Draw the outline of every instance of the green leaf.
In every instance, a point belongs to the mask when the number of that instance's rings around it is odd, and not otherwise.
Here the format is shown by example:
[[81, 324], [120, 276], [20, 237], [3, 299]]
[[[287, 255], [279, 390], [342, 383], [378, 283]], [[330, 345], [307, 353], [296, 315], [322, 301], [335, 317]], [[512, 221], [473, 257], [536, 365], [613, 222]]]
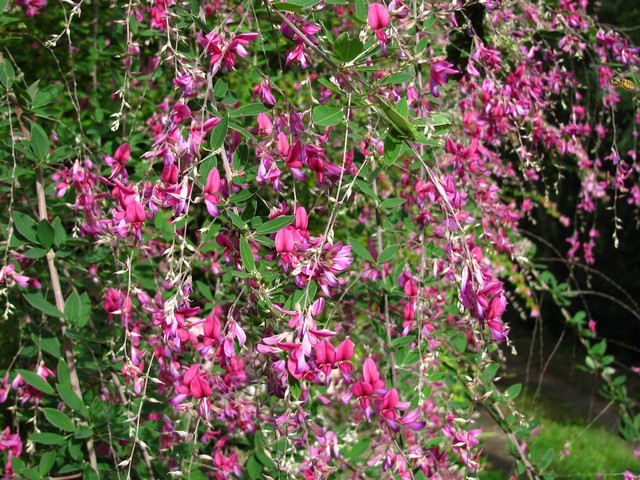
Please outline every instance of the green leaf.
[[363, 23], [367, 21], [367, 17], [368, 9], [367, 2], [364, 0], [356, 0], [355, 5], [355, 15], [358, 20]]
[[387, 85], [400, 84], [411, 81], [413, 79], [413, 75], [408, 72], [398, 72], [388, 76], [388, 77], [383, 80], [382, 85]]
[[320, 3], [321, 0], [287, 0], [289, 1], [274, 3], [272, 4], [275, 9], [282, 11], [288, 11], [296, 13], [300, 12], [306, 8], [310, 8]]
[[320, 3], [322, 1], [320, 0], [287, 0], [285, 3], [298, 6], [304, 8], [310, 8]]
[[298, 5], [282, 2], [277, 2], [279, 3], [272, 4], [275, 9], [279, 11], [286, 11], [295, 13], [299, 13], [302, 11], [302, 7], [298, 6]]
[[65, 316], [67, 320], [71, 325], [74, 325], [80, 329], [88, 323], [91, 313], [91, 302], [86, 292], [81, 295], [75, 289], [65, 301]]
[[399, 156], [402, 150], [404, 143], [393, 135], [389, 134], [385, 137], [384, 144], [384, 154], [385, 164], [388, 168], [393, 165]]
[[430, 241], [425, 248], [425, 253], [428, 258], [439, 258], [443, 257], [445, 253], [443, 249], [440, 247], [436, 247], [432, 240]]
[[251, 198], [257, 193], [257, 189], [253, 188], [246, 188], [230, 196], [228, 202], [232, 204], [243, 202]]
[[435, 15], [431, 14], [424, 20], [423, 25], [423, 29], [426, 30], [430, 29], [434, 24], [436, 20], [436, 19]]
[[290, 392], [294, 399], [299, 399], [302, 393], [302, 389], [298, 380], [291, 380], [290, 386], [289, 388]]
[[67, 235], [66, 231], [63, 226], [60, 218], [56, 217], [52, 223], [55, 232], [54, 239], [54, 244], [59, 247], [65, 244], [67, 240]]
[[65, 437], [59, 434], [52, 433], [46, 432], [41, 433], [37, 433], [30, 435], [29, 440], [33, 441], [33, 442], [51, 446], [62, 445], [65, 441]]
[[508, 400], [512, 400], [516, 398], [520, 393], [522, 389], [522, 384], [517, 383], [519, 384], [516, 384], [512, 385], [505, 390], [504, 395]]
[[41, 377], [34, 372], [29, 371], [21, 369], [17, 369], [17, 373], [20, 374], [26, 383], [40, 391], [47, 394], [54, 394], [54, 391], [50, 384], [49, 384]]
[[226, 116], [222, 117], [220, 122], [213, 130], [211, 134], [210, 141], [211, 147], [214, 151], [220, 149], [223, 145], [226, 139], [229, 127], [229, 118]]
[[73, 422], [66, 414], [56, 409], [52, 408], [43, 408], [44, 415], [51, 424], [56, 427], [64, 431], [73, 432], [75, 429]]
[[362, 258], [368, 261], [368, 262], [375, 263], [375, 261], [373, 257], [367, 248], [362, 245], [359, 241], [351, 238], [347, 239], [352, 248], [354, 253], [355, 253]]
[[71, 385], [59, 383], [55, 385], [60, 397], [63, 401], [70, 409], [79, 414], [85, 417], [88, 417], [88, 410], [83, 401], [73, 390], [70, 386]]
[[221, 99], [225, 96], [228, 90], [228, 84], [225, 80], [221, 78], [216, 83], [213, 90], [213, 93], [216, 98]]
[[51, 355], [57, 359], [62, 356], [61, 348], [61, 344], [57, 337], [43, 337], [39, 338], [33, 335], [33, 340], [35, 344], [39, 346], [41, 350]]
[[402, 347], [408, 345], [413, 341], [415, 340], [416, 336], [414, 335], [409, 335], [405, 337], [400, 337], [393, 340], [391, 344], [392, 347]]
[[255, 262], [252, 250], [246, 237], [242, 236], [240, 239], [240, 250], [241, 258], [247, 272], [251, 273], [255, 271]]
[[27, 258], [34, 259], [39, 259], [45, 257], [47, 253], [47, 250], [38, 247], [34, 247], [25, 252], [24, 256]]
[[17, 212], [13, 212], [13, 219], [15, 227], [20, 234], [27, 240], [33, 243], [38, 243], [37, 235], [36, 230], [37, 223], [29, 216], [21, 212], [15, 211]]
[[7, 90], [12, 87], [15, 76], [15, 71], [11, 62], [5, 59], [0, 63], [0, 82]]
[[401, 198], [390, 198], [385, 200], [381, 203], [380, 207], [384, 209], [392, 209], [401, 205], [405, 203], [407, 199]]
[[206, 299], [210, 301], [214, 301], [214, 298], [212, 293], [208, 285], [203, 282], [199, 280], [196, 280], [195, 283], [199, 293]]
[[56, 451], [49, 451], [44, 453], [40, 460], [38, 469], [40, 474], [44, 476], [50, 472], [52, 468], [55, 463], [56, 455]]
[[43, 161], [46, 159], [50, 151], [50, 142], [48, 137], [44, 130], [36, 123], [32, 123], [31, 130], [31, 148], [34, 154], [38, 160]]
[[251, 455], [247, 461], [247, 473], [251, 479], [259, 479], [263, 469], [262, 465], [254, 455]]
[[84, 439], [89, 438], [93, 436], [93, 431], [91, 428], [87, 427], [79, 427], [75, 429], [74, 434], [74, 438], [79, 439]]
[[335, 39], [334, 48], [341, 61], [348, 62], [354, 59], [364, 51], [364, 44], [357, 38], [352, 38], [348, 32], [344, 32]]
[[38, 291], [34, 293], [27, 293], [23, 295], [27, 302], [33, 307], [47, 315], [60, 318], [64, 317], [63, 313], [58, 310], [54, 305], [49, 302], [43, 297], [42, 293]]
[[359, 441], [352, 446], [347, 458], [351, 460], [358, 457], [364, 453], [369, 449], [371, 441], [370, 439], [365, 439]]
[[451, 338], [450, 342], [453, 348], [460, 353], [464, 353], [466, 349], [467, 343], [467, 339], [466, 334], [462, 333], [460, 333]]
[[397, 247], [393, 245], [391, 245], [383, 250], [378, 256], [377, 263], [380, 264], [386, 263], [393, 259], [395, 256], [397, 251]]
[[413, 351], [409, 351], [402, 361], [401, 364], [403, 366], [412, 365], [419, 361], [420, 359], [420, 352], [415, 350], [411, 350]]
[[62, 146], [57, 148], [50, 153], [49, 159], [49, 163], [58, 163], [71, 157], [76, 155], [76, 151], [74, 148], [67, 146]]
[[430, 125], [434, 128], [436, 132], [440, 134], [446, 132], [451, 125], [452, 124], [452, 120], [450, 115], [445, 113], [433, 113], [430, 117]]
[[399, 102], [397, 109], [383, 99], [378, 97], [376, 101], [380, 114], [395, 131], [400, 138], [404, 138], [416, 141], [420, 136], [416, 129], [402, 112], [405, 112], [406, 102]]
[[32, 107], [34, 110], [45, 106], [59, 99], [63, 90], [63, 84], [54, 84], [56, 85], [51, 85], [41, 90], [37, 93], [33, 102]]
[[234, 110], [229, 113], [229, 116], [233, 118], [238, 117], [251, 116], [255, 116], [261, 113], [269, 111], [269, 110], [264, 104], [260, 103], [251, 104], [245, 105]]
[[255, 455], [258, 460], [259, 460], [261, 464], [268, 468], [272, 469], [276, 467], [275, 464], [269, 456], [265, 453], [264, 448], [261, 444], [259, 447], [256, 447]]
[[51, 248], [53, 244], [55, 235], [55, 230], [48, 221], [45, 219], [41, 220], [37, 228], [37, 237], [40, 244], [47, 250]]
[[83, 457], [82, 452], [82, 446], [84, 442], [74, 441], [76, 440], [70, 440], [67, 445], [68, 445], [68, 450], [71, 456], [74, 460], [80, 461]]
[[228, 210], [227, 212], [232, 222], [237, 228], [244, 229], [247, 225], [241, 218], [241, 217], [231, 210]]
[[256, 228], [255, 233], [264, 235], [274, 233], [280, 230], [294, 222], [296, 217], [293, 215], [284, 215], [286, 216], [281, 216], [268, 221], [262, 224]]
[[325, 127], [337, 125], [339, 123], [344, 119], [344, 115], [343, 110], [332, 107], [324, 105], [320, 105], [313, 109], [312, 120], [314, 124]]
[[362, 179], [358, 179], [355, 183], [356, 185], [359, 189], [361, 191], [368, 196], [376, 200], [377, 196], [371, 187], [371, 186], [368, 185], [366, 181]]
[[12, 461], [12, 470], [17, 474], [23, 474], [26, 467], [26, 465], [23, 460], [18, 457], [14, 457]]
[[57, 373], [58, 379], [61, 384], [66, 385], [70, 387], [71, 383], [69, 370], [63, 358], [59, 358], [57, 369]]

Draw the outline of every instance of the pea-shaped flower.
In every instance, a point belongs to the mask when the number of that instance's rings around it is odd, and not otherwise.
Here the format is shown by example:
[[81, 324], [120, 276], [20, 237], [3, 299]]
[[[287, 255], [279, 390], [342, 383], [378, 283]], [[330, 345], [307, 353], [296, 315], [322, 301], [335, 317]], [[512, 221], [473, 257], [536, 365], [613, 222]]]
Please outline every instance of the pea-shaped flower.
[[376, 36], [379, 40], [382, 51], [385, 56], [387, 55], [386, 46], [388, 39], [385, 31], [384, 30], [389, 24], [389, 14], [387, 8], [380, 3], [374, 2], [369, 6], [367, 18], [370, 28], [376, 32]]

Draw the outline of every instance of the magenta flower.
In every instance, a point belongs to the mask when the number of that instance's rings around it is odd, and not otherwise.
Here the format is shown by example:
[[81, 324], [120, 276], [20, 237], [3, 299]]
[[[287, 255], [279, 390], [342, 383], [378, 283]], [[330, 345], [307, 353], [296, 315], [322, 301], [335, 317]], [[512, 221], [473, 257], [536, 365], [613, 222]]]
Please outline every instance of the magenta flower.
[[207, 179], [204, 190], [204, 200], [208, 212], [211, 216], [216, 217], [220, 215], [217, 205], [221, 200], [218, 194], [221, 182], [219, 171], [214, 167], [209, 173]]
[[294, 236], [292, 232], [292, 228], [288, 226], [282, 229], [276, 233], [275, 238], [275, 243], [276, 251], [281, 254], [286, 253], [290, 253], [294, 251]]
[[383, 30], [389, 25], [389, 13], [385, 6], [376, 2], [370, 5], [367, 16], [369, 25], [372, 30], [374, 30], [379, 41], [382, 51], [385, 56], [387, 55], [386, 46], [388, 39], [385, 31]]
[[276, 104], [276, 100], [272, 93], [269, 80], [264, 79], [261, 83], [254, 88], [254, 94], [258, 94], [263, 104], [271, 109]]
[[444, 60], [440, 60], [432, 63], [430, 75], [430, 90], [432, 95], [437, 98], [439, 97], [439, 92], [438, 87], [447, 83], [448, 79], [448, 75], [459, 73], [457, 69], [450, 68], [454, 65]]
[[339, 368], [343, 375], [345, 381], [350, 382], [350, 375], [353, 369], [353, 365], [349, 362], [354, 352], [354, 345], [352, 341], [348, 339], [342, 342], [336, 350], [326, 339], [317, 344], [315, 350], [316, 354], [315, 359], [317, 367], [324, 372], [326, 385], [329, 385], [331, 371], [335, 368]]
[[15, 265], [10, 264], [5, 266], [0, 269], [0, 283], [6, 283], [6, 285], [10, 287], [16, 284], [16, 283], [21, 286], [24, 287], [28, 286], [31, 280], [30, 278], [24, 275], [18, 274], [15, 270]]
[[246, 57], [250, 55], [243, 46], [258, 38], [259, 33], [243, 33], [235, 36], [229, 41], [219, 34], [214, 30], [205, 36], [201, 41], [202, 48], [205, 48], [210, 57], [210, 63], [212, 67], [212, 74], [216, 74], [223, 65], [229, 71], [233, 71], [235, 67], [236, 56]]
[[370, 358], [365, 360], [363, 367], [363, 380], [355, 382], [351, 387], [351, 393], [356, 397], [360, 399], [360, 404], [365, 412], [365, 417], [369, 422], [371, 413], [371, 406], [374, 393], [384, 388], [386, 382], [380, 378], [380, 374], [374, 361]]
[[33, 17], [40, 14], [41, 9], [48, 5], [47, 0], [14, 0], [15, 5], [18, 6], [23, 7], [27, 16], [29, 17]]
[[273, 129], [273, 125], [269, 116], [264, 113], [259, 113], [257, 117], [258, 127], [258, 134], [261, 136], [271, 136]]
[[379, 3], [375, 2], [369, 6], [368, 13], [367, 17], [369, 25], [372, 30], [378, 30], [387, 27], [389, 23], [389, 14], [387, 8], [383, 5]]
[[185, 374], [180, 384], [176, 388], [177, 395], [168, 402], [173, 405], [178, 405], [189, 396], [199, 401], [201, 414], [209, 421], [210, 415], [210, 408], [211, 406], [209, 397], [212, 395], [212, 389], [205, 373], [201, 372], [199, 365], [195, 364], [190, 367]]
[[129, 143], [124, 143], [117, 148], [113, 157], [107, 155], [103, 157], [103, 159], [107, 165], [111, 167], [111, 172], [110, 179], [121, 174], [122, 181], [124, 182], [128, 181], [128, 177], [125, 165], [130, 158], [131, 149]]

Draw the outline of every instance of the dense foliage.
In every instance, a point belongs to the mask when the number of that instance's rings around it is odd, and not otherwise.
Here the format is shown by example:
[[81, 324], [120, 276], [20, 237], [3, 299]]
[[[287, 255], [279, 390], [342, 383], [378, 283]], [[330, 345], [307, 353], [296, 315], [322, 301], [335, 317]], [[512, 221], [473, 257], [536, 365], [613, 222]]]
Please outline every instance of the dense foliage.
[[[586, 0], [371, 3], [364, 0], [227, 1], [223, 0], [84, 1], [0, 0], [0, 234], [3, 256], [0, 281], [6, 352], [0, 396], [5, 429], [0, 439], [5, 478], [374, 478], [468, 478], [483, 469], [476, 415], [481, 408], [505, 431], [520, 476], [531, 478], [554, 475], [548, 471], [554, 452], [526, 446], [540, 423], [519, 415], [512, 404], [521, 386], [501, 387], [501, 366], [510, 353], [505, 311], [513, 306], [525, 317], [541, 318], [541, 299], [550, 297], [585, 349], [585, 368], [602, 378], [602, 393], [619, 410], [621, 435], [630, 441], [639, 437], [640, 417], [594, 317], [575, 307], [576, 287], [534, 260], [548, 233], [534, 229], [542, 223], [565, 236], [568, 247], [560, 252], [573, 268], [594, 265], [597, 241], [618, 243], [629, 229], [617, 212], [640, 207], [637, 154], [638, 47], [588, 14]], [[621, 289], [621, 301], [637, 317], [637, 310]], [[613, 239], [599, 238], [613, 221]]]

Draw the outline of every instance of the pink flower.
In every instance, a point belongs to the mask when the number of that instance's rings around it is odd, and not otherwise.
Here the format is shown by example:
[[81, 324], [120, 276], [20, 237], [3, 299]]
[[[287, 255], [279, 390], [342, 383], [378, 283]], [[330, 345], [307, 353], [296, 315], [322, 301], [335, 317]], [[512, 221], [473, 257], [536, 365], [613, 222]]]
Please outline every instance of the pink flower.
[[372, 398], [376, 391], [383, 389], [385, 385], [385, 381], [380, 378], [380, 374], [374, 361], [370, 358], [365, 360], [363, 367], [363, 380], [355, 382], [351, 388], [351, 393], [356, 397], [360, 398], [360, 404], [365, 412], [365, 418], [369, 421], [371, 413], [371, 408]]
[[368, 21], [370, 28], [376, 32], [376, 36], [379, 40], [382, 51], [385, 56], [387, 55], [386, 46], [388, 39], [385, 31], [383, 30], [389, 25], [389, 13], [385, 6], [376, 2], [371, 4], [368, 10]]
[[15, 270], [15, 265], [10, 264], [5, 266], [0, 269], [0, 283], [6, 283], [10, 287], [16, 283], [21, 286], [24, 287], [28, 286], [31, 280], [30, 278], [24, 275], [18, 274]]
[[262, 103], [266, 106], [270, 108], [276, 105], [276, 100], [272, 93], [269, 80], [264, 79], [261, 83], [254, 88], [254, 93], [256, 93], [260, 96]]
[[107, 155], [103, 157], [103, 159], [107, 165], [111, 167], [111, 172], [110, 179], [120, 174], [122, 175], [122, 181], [126, 182], [128, 178], [127, 172], [125, 168], [125, 165], [130, 158], [131, 149], [129, 143], [124, 143], [117, 148], [113, 157]]
[[449, 75], [458, 73], [458, 70], [451, 68], [454, 65], [444, 60], [440, 60], [432, 63], [430, 75], [430, 90], [432, 95], [437, 98], [439, 97], [439, 92], [438, 87], [447, 83]]
[[220, 201], [218, 193], [220, 189], [220, 175], [217, 169], [213, 168], [209, 173], [207, 179], [204, 190], [204, 200], [208, 212], [211, 216], [216, 217], [220, 215], [217, 205]]
[[41, 9], [47, 5], [47, 0], [14, 0], [15, 5], [25, 8], [26, 15], [29, 17], [33, 17], [39, 14]]
[[324, 372], [325, 376], [325, 382], [328, 387], [329, 384], [331, 369], [338, 367], [341, 371], [346, 381], [350, 383], [350, 374], [353, 369], [352, 365], [349, 361], [354, 354], [354, 343], [350, 340], [344, 340], [336, 350], [326, 339], [317, 344], [315, 350], [316, 351], [315, 360], [318, 368]]
[[367, 16], [369, 25], [372, 30], [377, 30], [388, 27], [389, 22], [389, 15], [388, 11], [385, 6], [379, 3], [375, 2], [370, 5], [368, 10], [368, 14]]
[[261, 136], [271, 136], [273, 129], [273, 125], [269, 116], [264, 113], [259, 113], [257, 117], [258, 127], [258, 134]]
[[294, 251], [294, 238], [291, 227], [285, 227], [276, 233], [275, 239], [275, 243], [276, 251], [281, 254], [284, 253], [290, 253]]

